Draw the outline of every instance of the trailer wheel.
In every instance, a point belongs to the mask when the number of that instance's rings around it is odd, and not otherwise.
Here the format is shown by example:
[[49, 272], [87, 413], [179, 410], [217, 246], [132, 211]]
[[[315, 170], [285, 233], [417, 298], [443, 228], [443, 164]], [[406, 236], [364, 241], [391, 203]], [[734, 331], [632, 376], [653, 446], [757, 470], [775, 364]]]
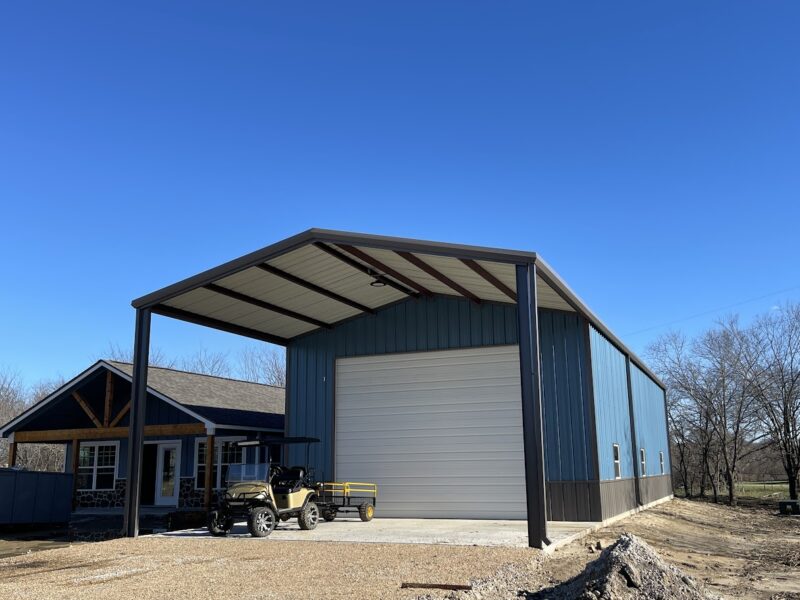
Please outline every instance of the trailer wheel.
[[322, 514], [323, 519], [327, 522], [331, 522], [334, 521], [337, 515], [337, 511], [333, 509], [327, 509], [329, 510], [325, 510]]
[[320, 512], [319, 508], [315, 502], [309, 501], [301, 511], [298, 517], [298, 524], [302, 530], [313, 530], [318, 524], [320, 516]]
[[270, 507], [264, 506], [260, 506], [252, 509], [249, 513], [247, 523], [250, 534], [254, 537], [266, 537], [270, 535], [275, 528], [277, 520], [276, 514]]
[[374, 516], [374, 507], [371, 503], [363, 502], [359, 507], [359, 515], [361, 520], [365, 522], [371, 521]]
[[207, 521], [207, 527], [210, 533], [215, 536], [224, 536], [232, 529], [234, 522], [232, 518], [230, 517], [225, 518], [220, 511], [216, 510], [208, 512]]

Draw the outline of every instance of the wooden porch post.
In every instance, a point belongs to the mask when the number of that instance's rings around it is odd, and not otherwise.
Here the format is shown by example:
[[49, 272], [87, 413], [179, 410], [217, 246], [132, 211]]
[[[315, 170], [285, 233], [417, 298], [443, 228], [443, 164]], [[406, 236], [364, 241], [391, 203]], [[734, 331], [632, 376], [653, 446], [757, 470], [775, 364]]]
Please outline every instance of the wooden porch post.
[[9, 467], [13, 467], [16, 465], [17, 451], [16, 442], [10, 442], [9, 447], [9, 457], [8, 461]]
[[204, 502], [206, 510], [210, 510], [213, 487], [213, 483], [212, 479], [215, 453], [215, 435], [208, 435], [206, 441], [205, 468], [204, 495]]
[[79, 459], [80, 441], [77, 439], [73, 439], [72, 444], [72, 471], [73, 477], [72, 500], [73, 510], [76, 505], [75, 499], [76, 501], [77, 480], [78, 476]]

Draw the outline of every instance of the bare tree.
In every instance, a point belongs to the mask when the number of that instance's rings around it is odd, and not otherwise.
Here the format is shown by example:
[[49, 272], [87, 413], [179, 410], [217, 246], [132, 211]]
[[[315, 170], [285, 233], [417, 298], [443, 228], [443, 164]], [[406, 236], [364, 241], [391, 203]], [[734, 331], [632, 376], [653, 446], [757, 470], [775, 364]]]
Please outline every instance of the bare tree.
[[241, 378], [250, 381], [281, 387], [286, 387], [286, 374], [285, 353], [277, 351], [273, 347], [264, 345], [256, 346], [248, 346], [242, 349], [239, 356], [238, 373]]
[[[62, 385], [63, 379], [46, 380], [36, 383], [30, 390], [26, 390], [19, 375], [4, 369], [0, 374], [0, 423], [6, 423]], [[61, 471], [64, 463], [64, 449], [62, 444], [20, 444], [17, 448], [17, 464], [31, 470], [44, 471]], [[8, 454], [8, 440], [0, 440], [0, 464], [7, 464], [9, 459]]]
[[742, 340], [742, 350], [738, 357], [740, 367], [750, 382], [758, 408], [757, 414], [772, 443], [779, 449], [780, 457], [788, 479], [790, 499], [798, 500], [798, 474], [800, 470], [800, 304], [788, 304], [775, 311], [758, 318]]
[[730, 505], [737, 503], [735, 484], [741, 459], [763, 447], [757, 443], [764, 437], [756, 413], [752, 384], [739, 367], [737, 355], [741, 352], [742, 333], [736, 318], [730, 318], [700, 336], [691, 343], [679, 334], [667, 334], [650, 347], [649, 352], [657, 369], [675, 394], [682, 399], [682, 409], [689, 413], [678, 416], [686, 421], [693, 450], [699, 455], [700, 477], [704, 490], [706, 481], [711, 484], [716, 499], [718, 495], [717, 474], [723, 470]]
[[[133, 363], [133, 357], [134, 353], [132, 348], [125, 348], [116, 343], [109, 342], [108, 348], [104, 356], [98, 357], [119, 362]], [[159, 348], [151, 348], [149, 353], [148, 364], [152, 366], [167, 368], [176, 368], [178, 363], [175, 359], [169, 357]]]
[[[0, 370], [0, 423], [6, 423], [11, 420], [17, 415], [24, 410], [26, 403], [24, 391], [19, 373], [6, 369]], [[0, 439], [0, 464], [8, 464], [8, 440], [4, 439]]]
[[232, 370], [228, 360], [227, 354], [223, 352], [214, 352], [203, 348], [181, 361], [182, 369], [193, 372], [198, 373], [221, 377], [227, 377], [231, 375]]

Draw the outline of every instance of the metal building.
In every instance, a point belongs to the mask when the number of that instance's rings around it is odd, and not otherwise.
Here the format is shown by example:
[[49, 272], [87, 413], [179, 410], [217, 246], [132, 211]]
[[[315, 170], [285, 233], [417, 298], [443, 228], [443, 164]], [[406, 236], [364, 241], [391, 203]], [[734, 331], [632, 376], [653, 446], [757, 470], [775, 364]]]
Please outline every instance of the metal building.
[[[618, 340], [538, 255], [531, 253], [313, 229], [135, 300], [137, 318], [131, 439], [131, 448], [141, 447], [142, 393], [146, 385], [150, 314], [155, 313], [286, 346], [287, 354], [286, 435], [311, 435], [322, 440], [310, 456], [318, 479], [376, 481], [380, 491], [378, 516], [527, 519], [530, 546], [547, 546], [547, 521], [600, 521], [672, 495], [663, 384]], [[138, 498], [133, 493], [128, 499], [128, 534], [136, 535]], [[131, 450], [129, 473], [135, 478], [142, 454]]]

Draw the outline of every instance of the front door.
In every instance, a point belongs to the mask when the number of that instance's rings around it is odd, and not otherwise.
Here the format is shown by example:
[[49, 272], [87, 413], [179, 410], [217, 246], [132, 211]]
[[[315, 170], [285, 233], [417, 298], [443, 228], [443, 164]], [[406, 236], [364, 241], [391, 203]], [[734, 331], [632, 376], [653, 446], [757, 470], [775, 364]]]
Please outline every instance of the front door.
[[177, 506], [178, 502], [179, 486], [180, 460], [180, 444], [176, 442], [158, 443], [157, 465], [155, 495], [155, 505], [162, 505]]

